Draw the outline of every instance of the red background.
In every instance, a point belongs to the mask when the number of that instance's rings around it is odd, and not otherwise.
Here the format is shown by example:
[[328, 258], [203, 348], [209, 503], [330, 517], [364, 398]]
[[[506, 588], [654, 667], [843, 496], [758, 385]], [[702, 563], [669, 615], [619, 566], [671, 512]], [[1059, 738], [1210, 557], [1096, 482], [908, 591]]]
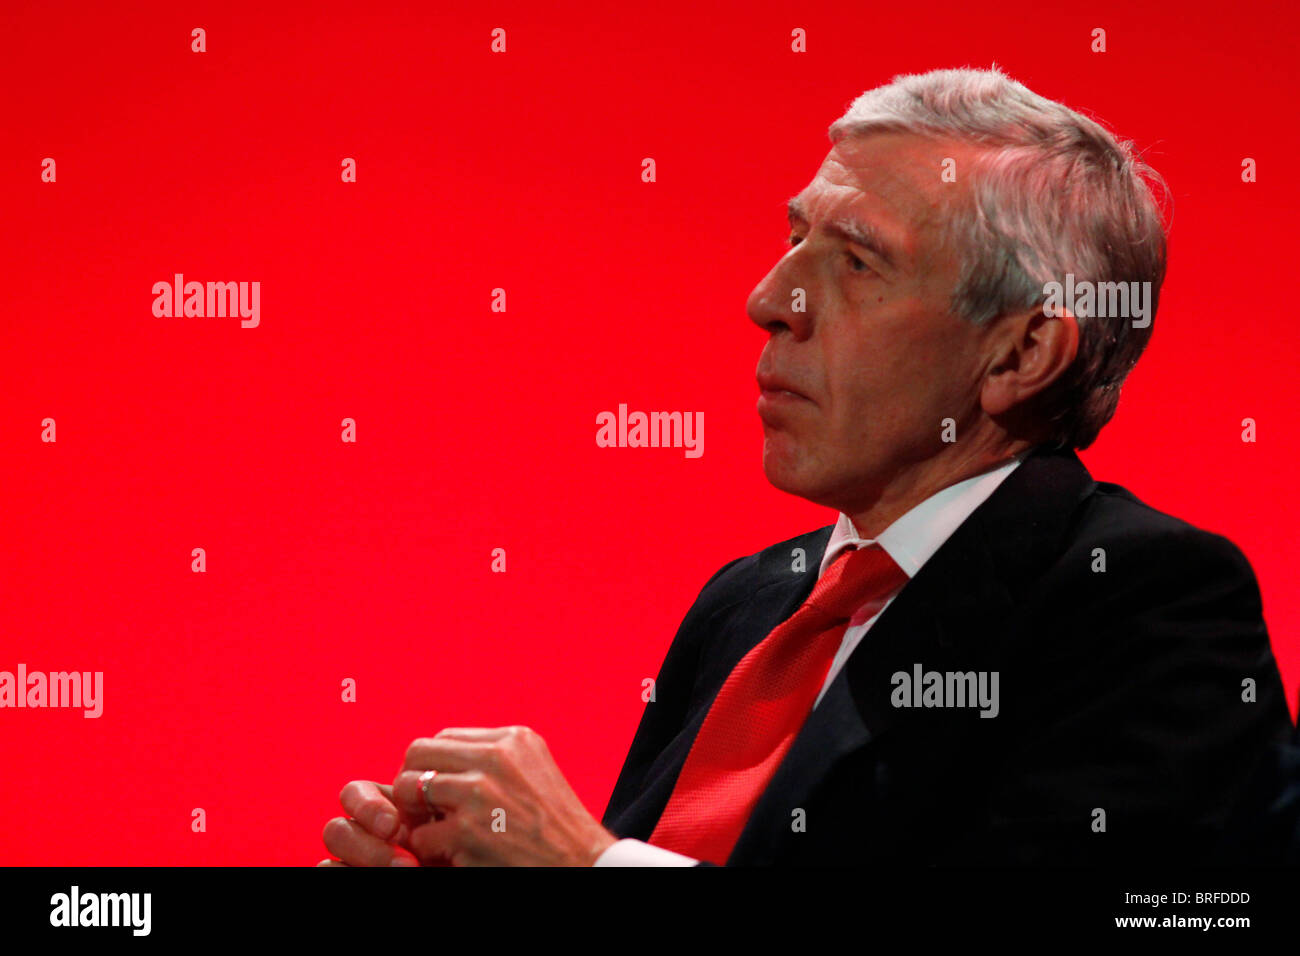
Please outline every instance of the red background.
[[[902, 72], [995, 62], [1035, 90], [1089, 112], [1139, 143], [1173, 190], [1171, 263], [1151, 348], [1131, 378], [1117, 417], [1083, 458], [1098, 479], [1120, 482], [1157, 507], [1233, 538], [1254, 564], [1289, 694], [1300, 676], [1294, 567], [1297, 327], [1289, 306], [1296, 221], [1293, 24], [1261, 5], [1240, 16], [1218, 5], [1095, 3], [1056, 13], [1037, 4], [669, 3], [638, 6], [555, 3], [432, 11], [424, 5], [215, 3], [132, 6], [8, 3], [0, 17], [3, 357], [0, 670], [104, 670], [104, 716], [88, 721], [79, 710], [0, 710], [0, 862], [16, 864], [311, 864], [325, 855], [319, 833], [349, 778], [391, 779], [410, 740], [445, 727], [527, 723], [542, 733], [580, 796], [600, 815], [643, 707], [640, 695], [702, 583], [724, 562], [833, 520], [833, 513], [774, 491], [762, 476], [753, 372], [764, 336], [744, 315], [745, 297], [783, 250], [785, 200], [809, 182], [829, 146], [825, 130], [855, 95]], [[151, 286], [177, 272], [198, 280], [262, 282], [261, 327], [244, 330], [237, 319], [155, 319]], [[705, 412], [704, 451], [596, 448], [595, 414], [628, 407]], [[508, 573], [489, 572], [492, 548], [508, 549]], [[489, 53], [489, 32], [506, 28], [508, 53]], [[358, 183], [340, 182], [341, 158], [357, 159]], [[340, 442], [342, 418], [357, 419], [358, 444]], [[189, 52], [194, 26], [207, 29], [208, 53]], [[1090, 53], [1090, 30], [1107, 29], [1108, 52]], [[807, 29], [808, 53], [789, 51], [792, 28]], [[1244, 156], [1259, 161], [1259, 182], [1241, 183]], [[358, 702], [340, 702], [342, 678], [358, 680]], [[1257, 419], [1258, 443], [1240, 441], [1242, 418]], [[45, 156], [57, 159], [58, 183], [39, 181]], [[44, 417], [57, 419], [57, 444], [39, 441]], [[193, 547], [207, 549], [208, 573], [190, 571]], [[508, 312], [489, 310], [492, 288], [507, 289]], [[642, 158], [657, 160], [658, 182], [640, 182]], [[193, 808], [207, 810], [207, 832], [190, 832]]]

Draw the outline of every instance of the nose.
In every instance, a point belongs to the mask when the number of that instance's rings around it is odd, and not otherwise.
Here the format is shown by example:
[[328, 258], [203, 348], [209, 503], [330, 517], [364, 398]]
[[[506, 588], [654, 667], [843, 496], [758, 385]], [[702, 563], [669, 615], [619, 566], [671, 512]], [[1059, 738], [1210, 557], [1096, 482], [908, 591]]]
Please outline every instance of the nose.
[[773, 336], [788, 330], [798, 341], [807, 338], [812, 332], [812, 294], [807, 282], [799, 280], [799, 272], [793, 260], [798, 248], [790, 250], [752, 290], [747, 300], [746, 311], [752, 321]]

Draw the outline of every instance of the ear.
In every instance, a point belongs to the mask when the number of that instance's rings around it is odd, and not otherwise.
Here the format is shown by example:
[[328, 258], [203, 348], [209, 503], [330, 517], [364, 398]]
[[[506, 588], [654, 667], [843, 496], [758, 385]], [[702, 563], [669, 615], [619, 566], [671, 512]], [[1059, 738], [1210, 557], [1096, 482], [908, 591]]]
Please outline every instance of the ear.
[[1042, 393], [1063, 375], [1077, 357], [1079, 338], [1077, 322], [1072, 313], [1065, 311], [1059, 315], [1046, 315], [1040, 306], [1030, 310], [1005, 316], [993, 324], [988, 341], [988, 364], [980, 394], [981, 408], [991, 417], [1004, 415]]

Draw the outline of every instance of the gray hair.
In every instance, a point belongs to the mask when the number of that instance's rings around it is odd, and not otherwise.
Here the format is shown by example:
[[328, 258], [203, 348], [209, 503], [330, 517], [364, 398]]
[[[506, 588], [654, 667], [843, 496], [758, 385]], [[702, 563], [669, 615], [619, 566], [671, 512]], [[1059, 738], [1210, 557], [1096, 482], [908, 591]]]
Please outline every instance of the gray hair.
[[[882, 131], [902, 131], [950, 137], [984, 146], [968, 175], [973, 185], [973, 203], [954, 206], [943, 240], [960, 258], [960, 275], [952, 300], [953, 313], [977, 324], [1045, 303], [1044, 286], [1073, 272], [1076, 282], [1151, 282], [1150, 317], [1154, 316], [1166, 266], [1167, 244], [1164, 216], [1151, 187], [1164, 185], [1158, 174], [1135, 156], [1131, 142], [1118, 141], [1098, 123], [1033, 92], [995, 67], [991, 70], [955, 69], [895, 77], [891, 83], [862, 93], [829, 129], [830, 140]], [[1144, 350], [1153, 326], [1135, 327], [1128, 317], [1077, 316], [1080, 338], [1077, 358], [1049, 392], [1048, 437], [1061, 447], [1086, 448], [1115, 413], [1122, 383]]]

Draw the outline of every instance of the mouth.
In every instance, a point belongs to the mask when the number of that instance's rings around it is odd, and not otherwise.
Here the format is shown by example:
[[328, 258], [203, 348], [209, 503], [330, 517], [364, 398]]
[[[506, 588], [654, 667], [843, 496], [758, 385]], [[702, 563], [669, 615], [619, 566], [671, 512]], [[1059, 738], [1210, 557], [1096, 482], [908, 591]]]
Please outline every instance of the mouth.
[[761, 373], [756, 376], [760, 392], [760, 402], [779, 403], [784, 403], [801, 401], [810, 402], [811, 398], [797, 389], [790, 383], [778, 377]]

